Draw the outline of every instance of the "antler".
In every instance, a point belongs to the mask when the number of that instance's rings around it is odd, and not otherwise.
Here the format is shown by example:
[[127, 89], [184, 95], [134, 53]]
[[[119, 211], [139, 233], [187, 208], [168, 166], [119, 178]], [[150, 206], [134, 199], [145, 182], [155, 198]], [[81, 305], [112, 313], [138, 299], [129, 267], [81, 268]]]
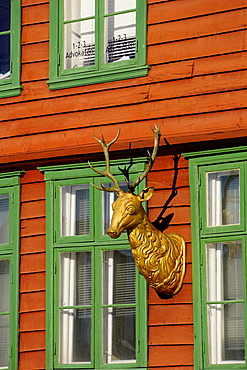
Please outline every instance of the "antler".
[[160, 138], [161, 134], [159, 126], [155, 125], [155, 128], [150, 127], [154, 133], [154, 146], [152, 154], [152, 156], [148, 150], [148, 152], [149, 162], [146, 167], [146, 168], [141, 176], [131, 185], [128, 184], [129, 193], [130, 191], [132, 194], [135, 188], [147, 175], [151, 169], [154, 163], [155, 159], [157, 155]]
[[109, 150], [110, 146], [118, 139], [120, 133], [120, 129], [119, 128], [116, 136], [110, 143], [106, 143], [104, 138], [102, 134], [102, 140], [99, 140], [95, 135], [94, 137], [101, 145], [105, 156], [106, 166], [104, 171], [100, 171], [92, 167], [92, 166], [88, 160], [89, 165], [92, 170], [97, 173], [101, 175], [103, 175], [109, 178], [114, 184], [114, 187], [105, 188], [101, 182], [101, 188], [96, 186], [93, 183], [92, 185], [96, 188], [103, 191], [114, 192], [119, 193], [122, 191], [120, 187], [119, 186], [117, 179], [111, 174], [110, 169]]

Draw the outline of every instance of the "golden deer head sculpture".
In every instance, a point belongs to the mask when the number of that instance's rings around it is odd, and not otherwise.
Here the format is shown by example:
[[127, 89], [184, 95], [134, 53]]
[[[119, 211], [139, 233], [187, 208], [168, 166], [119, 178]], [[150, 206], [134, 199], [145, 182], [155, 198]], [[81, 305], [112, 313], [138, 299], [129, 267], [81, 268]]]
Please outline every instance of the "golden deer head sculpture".
[[141, 203], [148, 200], [152, 197], [154, 191], [154, 187], [148, 187], [141, 191], [139, 195], [134, 194], [135, 187], [145, 178], [152, 167], [156, 157], [161, 134], [159, 128], [155, 126], [154, 133], [154, 146], [152, 156], [148, 151], [149, 161], [142, 175], [131, 185], [127, 179], [128, 192], [124, 192], [119, 186], [119, 184], [115, 177], [110, 173], [109, 148], [117, 139], [119, 135], [119, 130], [116, 136], [110, 143], [106, 143], [102, 135], [102, 140], [95, 138], [101, 145], [105, 156], [106, 166], [104, 171], [99, 171], [94, 169], [89, 162], [90, 168], [97, 173], [105, 176], [111, 180], [114, 185], [108, 188], [103, 186], [99, 187], [95, 186], [99, 190], [110, 192], [115, 192], [118, 196], [117, 200], [112, 204], [113, 212], [111, 223], [107, 232], [111, 238], [118, 238], [124, 230], [127, 230], [128, 237], [134, 260], [140, 272], [145, 278], [150, 286], [160, 293], [171, 296], [179, 292], [181, 288], [185, 272], [185, 244], [182, 237], [174, 233], [164, 234], [156, 228], [154, 226], [149, 219]]

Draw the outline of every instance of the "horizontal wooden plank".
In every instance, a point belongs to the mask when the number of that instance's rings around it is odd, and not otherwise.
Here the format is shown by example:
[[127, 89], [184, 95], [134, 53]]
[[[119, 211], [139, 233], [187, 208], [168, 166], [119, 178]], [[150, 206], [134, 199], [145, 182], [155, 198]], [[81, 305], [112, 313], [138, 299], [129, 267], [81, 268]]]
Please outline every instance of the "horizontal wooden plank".
[[20, 316], [20, 332], [31, 331], [36, 331], [45, 330], [46, 328], [46, 312], [44, 311], [37, 311], [39, 312], [34, 312], [22, 313]]
[[32, 6], [38, 4], [36, 5], [41, 4], [49, 3], [49, 1], [47, 0], [22, 0], [22, 7], [28, 6]]
[[24, 202], [41, 200], [45, 199], [46, 195], [45, 194], [45, 182], [37, 182], [39, 183], [35, 183], [35, 185], [31, 183], [23, 184], [21, 188], [21, 202]]
[[[82, 113], [85, 117], [89, 114], [92, 120], [92, 110], [96, 108], [95, 114], [105, 114], [98, 111], [99, 108], [107, 109], [111, 109], [111, 117], [117, 116], [117, 112], [122, 109], [137, 109], [141, 110], [142, 106], [137, 104], [148, 102], [149, 103], [157, 101], [161, 102], [169, 99], [169, 104], [171, 99], [186, 98], [192, 96], [201, 95], [197, 98], [202, 98], [203, 94], [207, 94], [226, 92], [233, 90], [239, 90], [245, 88], [244, 82], [247, 78], [247, 71], [240, 71], [221, 74], [205, 76], [200, 76], [184, 80], [183, 83], [183, 89], [181, 89], [181, 80], [139, 86], [137, 87], [132, 87], [127, 90], [121, 89], [116, 98], [113, 97], [117, 94], [114, 90], [110, 90], [104, 93], [98, 92], [83, 95], [71, 96], [64, 98], [58, 98], [24, 102], [17, 104], [10, 110], [6, 110], [4, 106], [0, 106], [0, 112], [1, 120], [12, 120], [18, 117], [19, 119], [23, 118], [34, 117], [40, 115], [44, 116], [66, 112], [74, 112], [78, 114]], [[133, 111], [133, 119], [137, 119], [136, 118]], [[135, 108], [130, 106], [135, 103]], [[13, 134], [9, 131], [9, 135]], [[205, 97], [205, 100], [210, 98]]]
[[25, 332], [20, 333], [19, 344], [19, 351], [22, 352], [32, 351], [41, 350], [45, 349], [45, 331], [39, 331], [35, 332]]
[[[191, 242], [191, 228], [190, 224], [186, 225], [187, 224], [183, 225], [169, 225], [169, 227], [164, 231], [167, 233], [176, 233], [183, 236], [184, 240], [185, 240], [186, 244]], [[187, 303], [189, 302], [185, 302], [183, 303]]]
[[[0, 104], [16, 101], [21, 102], [25, 100], [33, 100], [58, 97], [63, 96], [72, 95], [85, 94], [90, 92], [101, 91], [101, 94], [108, 90], [115, 89], [116, 87], [127, 88], [131, 85], [132, 86], [165, 81], [176, 80], [214, 73], [215, 76], [218, 73], [242, 70], [247, 68], [247, 52], [241, 51], [236, 53], [224, 55], [217, 55], [191, 61], [181, 61], [164, 65], [155, 65], [151, 68], [147, 77], [129, 81], [129, 80], [118, 81], [114, 83], [106, 84], [101, 84], [85, 86], [74, 88], [54, 91], [50, 91], [46, 82], [48, 78], [49, 62], [45, 61], [23, 64], [22, 67], [22, 81], [24, 84], [24, 89], [20, 97], [2, 100], [1, 99]], [[212, 88], [215, 87], [215, 83], [210, 78], [210, 82], [213, 83]], [[229, 75], [229, 83], [234, 82]], [[201, 85], [200, 93], [203, 93], [203, 85]], [[183, 89], [180, 89], [179, 96], [183, 93]], [[42, 78], [45, 81], [37, 81]]]
[[23, 202], [22, 201], [21, 208], [21, 218], [22, 220], [26, 219], [35, 218], [45, 217], [46, 213], [46, 205], [45, 200], [37, 200], [39, 201]]
[[[247, 51], [240, 51], [235, 53], [224, 55], [216, 55], [185, 61], [180, 61], [152, 66], [149, 72], [149, 77], [152, 82], [175, 80], [210, 74], [216, 75], [218, 73], [234, 71], [245, 69], [247, 68]], [[181, 93], [183, 93], [183, 89], [181, 89]], [[203, 89], [203, 86], [200, 87]]]
[[148, 344], [152, 346], [155, 345], [172, 345], [189, 344], [193, 345], [194, 341], [193, 330], [193, 326], [191, 323], [186, 325], [178, 325], [150, 326], [149, 329]]
[[39, 4], [36, 3], [34, 6], [31, 6], [23, 7], [22, 16], [22, 23], [23, 25], [32, 24], [36, 23], [49, 22], [49, 4], [44, 2]]
[[[159, 221], [160, 227], [157, 228], [159, 228], [163, 231], [165, 227], [165, 232], [168, 232], [166, 231], [169, 225], [181, 225], [181, 231], [182, 229], [184, 224], [186, 224], [190, 223], [190, 207], [186, 206], [188, 207], [170, 207], [164, 210], [163, 208], [149, 208], [148, 214], [150, 219], [152, 222]], [[184, 235], [180, 233], [182, 236]]]
[[234, 10], [229, 12], [225, 12], [217, 14], [213, 14], [198, 18], [193, 18], [171, 22], [152, 25], [148, 27], [148, 45], [152, 44], [163, 43], [198, 37], [212, 35], [239, 30], [242, 30], [246, 28], [245, 21], [247, 17], [247, 9], [246, 8], [239, 10]]
[[35, 24], [27, 25], [22, 27], [22, 44], [29, 44], [42, 42], [50, 40], [49, 39], [49, 23], [37, 23], [39, 24]]
[[149, 289], [149, 295], [148, 293], [149, 301], [148, 299], [149, 304], [156, 304], [160, 305], [167, 304], [186, 304], [191, 303], [192, 305], [192, 284], [188, 284], [186, 283], [182, 285], [182, 288], [178, 294], [169, 299], [165, 299], [164, 297], [160, 296], [156, 293], [154, 289], [150, 288]]
[[147, 63], [153, 65], [153, 64], [168, 63], [178, 61], [188, 60], [216, 55], [225, 54], [246, 50], [246, 45], [247, 31], [245, 30], [243, 31], [239, 31], [218, 35], [198, 38], [164, 44], [162, 46], [158, 45], [153, 45], [148, 48], [148, 52]]
[[[29, 98], [33, 100], [44, 97], [44, 91], [47, 90], [46, 97], [47, 97], [50, 92], [48, 91], [48, 87], [46, 81], [48, 80], [49, 70], [48, 61], [42, 61], [40, 62], [22, 64], [22, 81], [24, 88], [21, 96], [22, 100], [23, 101]], [[38, 81], [41, 80], [45, 80], [38, 83], [42, 84], [42, 88], [39, 87], [36, 93], [35, 88], [32, 87], [33, 82]], [[31, 82], [31, 84], [26, 84], [26, 82]]]
[[149, 200], [148, 204], [150, 208], [155, 207], [161, 207], [168, 202], [168, 206], [172, 207], [173, 206], [186, 206], [190, 205], [190, 189], [185, 187], [183, 188], [176, 188], [174, 193], [172, 189], [173, 188], [166, 190], [157, 190], [157, 188], [155, 188], [154, 194], [150, 200]]
[[[174, 170], [176, 167], [177, 169], [184, 168], [188, 168], [188, 160], [187, 160], [180, 155], [173, 155], [159, 156], [159, 152], [158, 151], [158, 155], [156, 158], [151, 171], [166, 170], [170, 169]], [[165, 137], [166, 133], [166, 131], [163, 127], [162, 130], [161, 134]]]
[[49, 59], [49, 43], [46, 41], [34, 44], [26, 44], [22, 46], [22, 63], [27, 63], [40, 61], [44, 61]]
[[[99, 127], [92, 127], [86, 126], [85, 129], [80, 127], [74, 130], [31, 136], [6, 139], [2, 139], [2, 148], [0, 152], [0, 157], [1, 163], [12, 163], [15, 161], [33, 160], [45, 158], [53, 158], [57, 156], [75, 155], [80, 156], [80, 160], [83, 161], [83, 155], [98, 153], [102, 153], [100, 146], [93, 140], [93, 135], [99, 136], [104, 133], [106, 139], [114, 137], [119, 126], [121, 129], [121, 137], [113, 147], [113, 151], [124, 151], [142, 148], [140, 155], [146, 155], [145, 147], [152, 147], [153, 141], [150, 135], [150, 124], [153, 124], [153, 119], [145, 121], [131, 122], [132, 131], [128, 130], [129, 123], [103, 126]], [[247, 123], [247, 113], [246, 109], [237, 109], [230, 111], [227, 110], [227, 103], [223, 101], [223, 96], [220, 103], [215, 98], [215, 105], [220, 112], [213, 112], [194, 114], [183, 116], [156, 118], [156, 123], [162, 127], [166, 127], [166, 139], [170, 145], [175, 144], [198, 142], [198, 138], [203, 144], [205, 150], [207, 147], [207, 141], [219, 139], [229, 139], [247, 136], [246, 121]], [[62, 122], [71, 125], [80, 125], [78, 115], [68, 114], [55, 119], [52, 117], [46, 117], [45, 122], [51, 128]], [[38, 131], [38, 124], [44, 127], [44, 118], [38, 117], [35, 119], [23, 121], [23, 126], [27, 125], [28, 121]], [[232, 100], [230, 105], [246, 105], [246, 100], [241, 98], [241, 93], [239, 102]], [[200, 101], [197, 106], [193, 104], [196, 110], [201, 110]], [[221, 111], [219, 105], [225, 105], [226, 111]], [[160, 115], [165, 113], [166, 109], [160, 109]], [[165, 145], [165, 141], [161, 141], [160, 146]], [[135, 127], [139, 133], [134, 134]], [[177, 106], [179, 109], [179, 101], [177, 101]], [[86, 159], [94, 160], [87, 156]], [[229, 101], [229, 93], [226, 100]], [[148, 136], [140, 137], [140, 134]], [[158, 106], [156, 113], [159, 114]], [[191, 107], [187, 105], [189, 111]], [[11, 126], [11, 121], [7, 123]], [[150, 112], [146, 111], [148, 116]], [[28, 143], [28, 149], [25, 148]], [[6, 124], [2, 123], [2, 127]], [[215, 126], [218, 130], [214, 130]], [[192, 149], [188, 148], [185, 151]]]
[[[187, 96], [186, 97], [153, 101], [147, 101], [147, 94], [143, 104], [113, 107], [84, 111], [81, 110], [85, 105], [78, 99], [69, 98], [64, 100], [42, 101], [21, 104], [12, 111], [5, 109], [5, 113], [2, 106], [0, 110], [1, 118], [9, 121], [1, 123], [1, 135], [16, 135], [39, 132], [48, 130], [50, 131], [61, 130], [61, 133], [56, 133], [50, 139], [47, 134], [43, 139], [39, 135], [25, 138], [25, 145], [20, 138], [7, 141], [2, 140], [2, 152], [8, 153], [7, 145], [15, 149], [15, 153], [25, 150], [26, 152], [30, 147], [30, 140], [34, 142], [36, 148], [42, 147], [42, 143], [50, 141], [49, 148], [52, 149], [56, 143], [60, 141], [59, 136], [63, 139], [62, 143], [62, 147], [66, 147], [71, 136], [79, 140], [78, 133], [70, 131], [65, 134], [62, 130], [74, 127], [86, 127], [87, 136], [90, 135], [90, 131], [96, 133], [95, 128], [89, 128], [93, 121], [94, 126], [102, 126], [96, 131], [107, 133], [107, 129], [103, 125], [112, 125], [108, 130], [113, 130], [113, 125], [135, 121], [144, 121], [142, 120], [176, 117], [177, 122], [178, 116], [208, 113], [213, 111], [236, 110], [247, 106], [245, 96], [241, 90], [203, 95]], [[165, 132], [167, 136], [173, 131], [181, 134], [185, 129], [182, 125], [178, 131], [178, 124], [170, 127], [165, 126]], [[121, 131], [121, 138], [118, 142], [125, 137], [133, 138], [133, 130]], [[143, 126], [141, 134], [144, 138], [146, 133], [150, 138], [150, 126]], [[35, 116], [22, 122], [19, 118], [27, 118], [29, 114]], [[52, 114], [60, 113], [62, 108], [63, 114], [54, 116]], [[86, 144], [86, 137], [83, 135], [83, 143]], [[136, 95], [141, 99], [142, 94]], [[190, 126], [194, 122], [190, 119]], [[82, 101], [86, 103], [89, 98]], [[73, 141], [72, 145], [76, 145]], [[66, 113], [73, 111], [73, 113]]]
[[[32, 273], [43, 272], [45, 271], [46, 261], [45, 262], [46, 257], [45, 253], [38, 253], [34, 254], [29, 254], [23, 255], [21, 256], [20, 267], [20, 274], [28, 274]], [[28, 277], [35, 279], [36, 278], [38, 279], [43, 278], [44, 280], [44, 275], [37, 275], [37, 277], [34, 273], [34, 275], [28, 275], [27, 278], [28, 280]]]
[[21, 254], [38, 253], [45, 252], [46, 248], [46, 240], [45, 235], [36, 235], [34, 236], [22, 237], [21, 240], [21, 245], [20, 250]]
[[[173, 98], [186, 97], [192, 95], [201, 95], [221, 92], [235, 90], [244, 89], [243, 80], [247, 78], [247, 71], [239, 71], [235, 72], [231, 72], [218, 74], [206, 75], [186, 79], [182, 81], [178, 80], [154, 84], [150, 85], [149, 100], [171, 99]], [[181, 82], [183, 85], [183, 89], [181, 89]]]
[[188, 365], [193, 366], [193, 353], [194, 345], [179, 345], [177, 346], [149, 346], [149, 367], [156, 366], [181, 366]]
[[[24, 293], [25, 292], [44, 291], [46, 286], [45, 273], [43, 272], [36, 272], [37, 271], [35, 270], [40, 271], [41, 268], [39, 264], [37, 267], [37, 263], [32, 267], [32, 271], [36, 271], [34, 272], [36, 273], [29, 273], [21, 274], [20, 277], [20, 292]], [[21, 264], [21, 269], [28, 268], [30, 269], [30, 266], [22, 266]], [[41, 263], [43, 263], [42, 260]]]
[[38, 218], [36, 219], [22, 220], [21, 223], [21, 229], [20, 231], [21, 237], [28, 236], [37, 235], [41, 235], [45, 234], [46, 230], [45, 223], [45, 218]]
[[189, 180], [188, 169], [179, 169], [179, 170], [175, 172], [174, 170], [160, 171], [153, 171], [149, 173], [148, 180], [148, 186], [154, 186], [154, 188], [163, 189], [169, 189], [174, 185], [177, 187], [187, 187], [189, 184]]
[[25, 312], [38, 311], [45, 310], [45, 290], [44, 292], [40, 292], [22, 293], [20, 295], [20, 313]]
[[19, 365], [18, 369], [21, 370], [25, 370], [29, 369], [36, 370], [43, 370], [46, 368], [45, 361], [46, 357], [45, 356], [45, 351], [43, 350], [39, 350], [41, 351], [37, 351], [23, 352], [19, 354]]
[[207, 14], [219, 13], [235, 9], [242, 8], [247, 6], [246, 0], [216, 0], [218, 1], [210, 0], [207, 1], [203, 0], [196, 0], [196, 5], [194, 0], [175, 0], [177, 1], [163, 2], [156, 2], [148, 6], [148, 24], [164, 22], [180, 19], [196, 17]]
[[174, 305], [170, 304], [166, 304], [165, 302], [161, 305], [149, 305], [148, 316], [148, 324], [156, 326], [156, 325], [173, 324], [193, 324], [193, 308], [192, 304], [178, 304]]

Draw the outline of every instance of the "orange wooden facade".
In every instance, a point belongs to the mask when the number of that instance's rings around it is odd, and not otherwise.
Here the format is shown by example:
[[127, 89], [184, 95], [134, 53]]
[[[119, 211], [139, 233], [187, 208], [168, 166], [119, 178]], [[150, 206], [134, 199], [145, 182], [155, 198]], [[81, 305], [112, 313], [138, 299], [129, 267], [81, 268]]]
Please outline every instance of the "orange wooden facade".
[[[247, 105], [246, 92], [247, 70], [247, 0], [148, 0], [147, 62], [151, 67], [147, 77], [108, 83], [51, 91], [47, 84], [49, 68], [49, 0], [22, 0], [22, 60], [21, 81], [24, 88], [20, 96], [0, 99], [0, 171], [26, 170], [21, 183], [20, 315], [19, 370], [45, 369], [45, 220], [45, 184], [43, 174], [36, 168], [40, 166], [79, 162], [103, 158], [100, 147], [92, 136], [104, 134], [106, 140], [113, 139], [119, 126], [122, 134], [112, 149], [113, 158], [127, 157], [130, 152], [143, 156], [147, 148], [152, 146], [152, 133], [149, 126], [160, 125], [162, 136], [159, 156], [148, 178], [148, 185], [153, 185], [157, 191], [149, 202], [149, 214], [152, 221], [160, 222], [169, 220], [169, 231], [177, 232], [185, 238], [187, 249], [187, 265], [185, 281], [181, 292], [172, 299], [163, 300], [151, 289], [149, 290], [148, 337], [149, 352], [148, 361], [150, 369], [189, 370], [193, 368], [193, 327], [191, 255], [190, 202], [188, 171], [188, 162], [179, 154], [185, 151], [223, 146], [233, 142], [244, 143], [247, 135]], [[174, 188], [177, 192], [173, 198]]]

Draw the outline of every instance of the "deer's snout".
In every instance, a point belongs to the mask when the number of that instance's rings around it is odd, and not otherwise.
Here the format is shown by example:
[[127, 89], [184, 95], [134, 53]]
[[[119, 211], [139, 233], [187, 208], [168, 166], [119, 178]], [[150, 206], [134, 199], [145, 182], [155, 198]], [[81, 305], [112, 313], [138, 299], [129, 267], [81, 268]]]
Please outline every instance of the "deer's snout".
[[109, 228], [107, 231], [107, 234], [112, 238], [117, 238], [121, 235], [120, 234], [113, 230]]

